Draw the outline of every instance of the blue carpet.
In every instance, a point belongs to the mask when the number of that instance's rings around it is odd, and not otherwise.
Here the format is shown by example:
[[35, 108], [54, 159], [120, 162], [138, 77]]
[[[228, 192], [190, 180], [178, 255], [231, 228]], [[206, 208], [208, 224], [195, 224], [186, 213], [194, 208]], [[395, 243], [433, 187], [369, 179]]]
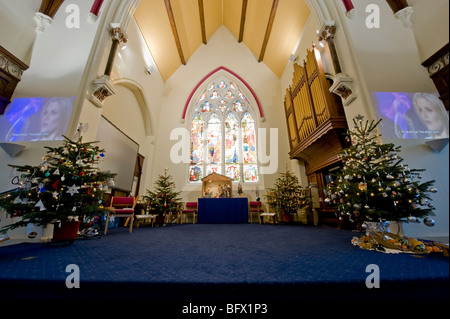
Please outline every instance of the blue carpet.
[[[236, 301], [344, 299], [423, 299], [448, 299], [449, 259], [441, 254], [432, 254], [419, 256], [407, 254], [387, 254], [363, 250], [351, 244], [351, 238], [360, 234], [344, 230], [300, 225], [218, 224], [186, 224], [161, 227], [142, 227], [129, 234], [126, 228], [113, 229], [100, 238], [81, 239], [68, 246], [61, 246], [41, 244], [23, 244], [0, 247], [0, 299], [83, 299], [94, 298], [117, 299], [186, 300], [213, 300]], [[66, 267], [70, 264], [76, 264], [80, 270], [80, 289], [69, 289], [65, 287]], [[380, 270], [380, 288], [368, 289], [365, 284], [368, 274], [365, 267], [370, 264], [377, 264]]]

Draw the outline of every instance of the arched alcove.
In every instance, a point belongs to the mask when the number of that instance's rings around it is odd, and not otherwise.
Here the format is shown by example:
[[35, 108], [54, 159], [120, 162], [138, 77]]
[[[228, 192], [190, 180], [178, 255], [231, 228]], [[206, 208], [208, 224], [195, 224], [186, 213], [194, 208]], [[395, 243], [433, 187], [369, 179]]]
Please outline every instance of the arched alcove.
[[122, 78], [113, 81], [114, 85], [119, 85], [128, 89], [133, 93], [139, 105], [140, 110], [142, 114], [142, 118], [144, 122], [146, 136], [154, 136], [154, 131], [153, 127], [154, 127], [152, 120], [151, 113], [148, 102], [143, 89], [141, 85], [137, 82], [130, 79]]

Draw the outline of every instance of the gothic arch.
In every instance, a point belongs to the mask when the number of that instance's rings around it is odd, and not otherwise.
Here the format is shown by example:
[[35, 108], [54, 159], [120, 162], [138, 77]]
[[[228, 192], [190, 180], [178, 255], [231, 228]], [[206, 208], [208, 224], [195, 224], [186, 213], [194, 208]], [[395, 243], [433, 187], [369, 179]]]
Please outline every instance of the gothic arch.
[[189, 108], [196, 103], [192, 101], [193, 96], [198, 96], [200, 92], [203, 88], [203, 84], [214, 77], [224, 74], [224, 75], [232, 78], [238, 80], [239, 85], [247, 96], [251, 99], [251, 104], [255, 106], [259, 109], [254, 111], [259, 113], [260, 118], [264, 121], [264, 116], [262, 108], [258, 98], [253, 90], [242, 77], [241, 77], [234, 72], [230, 70], [225, 67], [221, 66], [208, 74], [198, 83], [192, 91], [187, 100], [184, 107], [182, 115], [182, 121], [184, 121]]

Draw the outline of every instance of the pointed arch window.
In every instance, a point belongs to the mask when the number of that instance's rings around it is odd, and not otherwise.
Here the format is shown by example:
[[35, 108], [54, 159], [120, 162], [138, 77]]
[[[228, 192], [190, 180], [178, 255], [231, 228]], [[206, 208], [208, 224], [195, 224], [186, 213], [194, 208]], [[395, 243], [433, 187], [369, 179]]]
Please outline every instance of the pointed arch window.
[[236, 84], [223, 77], [206, 85], [206, 89], [199, 95], [192, 111], [190, 123], [190, 149], [189, 182], [200, 182], [202, 178], [214, 172], [228, 176], [237, 182], [251, 183], [259, 181], [259, 176], [256, 143], [256, 124], [251, 105], [245, 95]]

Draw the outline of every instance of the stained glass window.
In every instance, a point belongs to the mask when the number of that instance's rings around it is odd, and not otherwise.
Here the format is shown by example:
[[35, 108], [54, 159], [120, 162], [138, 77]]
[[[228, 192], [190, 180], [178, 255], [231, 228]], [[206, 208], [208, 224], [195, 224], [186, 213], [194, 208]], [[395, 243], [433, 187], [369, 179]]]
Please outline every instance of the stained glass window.
[[256, 169], [257, 161], [256, 141], [255, 130], [255, 122], [250, 114], [246, 112], [242, 120], [242, 124], [243, 144], [242, 142], [243, 158], [244, 181], [254, 181], [258, 180], [257, 167]]
[[236, 112], [242, 112], [244, 110], [244, 106], [239, 100], [237, 101], [233, 104], [234, 110]]
[[191, 159], [189, 167], [189, 182], [199, 182], [204, 177], [214, 172], [228, 176], [237, 182], [258, 182], [259, 178], [257, 159], [256, 140], [256, 125], [248, 99], [235, 83], [221, 77], [217, 81], [207, 84], [206, 89], [198, 98], [191, 119]]
[[222, 100], [219, 101], [218, 104], [221, 111], [223, 112], [225, 111], [227, 107], [227, 103], [226, 101], [222, 99]]
[[[207, 134], [207, 151], [208, 149], [207, 158], [207, 165], [221, 165], [221, 151], [222, 145], [221, 141], [222, 133], [221, 126], [221, 122], [218, 117], [217, 114], [213, 114], [210, 119], [208, 123]], [[220, 174], [220, 172], [216, 172]]]
[[236, 118], [233, 113], [230, 113], [225, 121], [225, 167], [226, 173], [225, 175], [238, 181], [239, 181], [239, 146], [239, 127], [238, 122]]
[[225, 94], [225, 98], [230, 99], [234, 98], [235, 96], [229, 89]]
[[226, 81], [221, 81], [217, 87], [221, 89], [226, 88], [227, 88], [227, 86], [225, 82]]
[[238, 95], [240, 98], [247, 102], [248, 102], [247, 98], [245, 96], [242, 92], [239, 92]]
[[201, 115], [197, 114], [194, 118], [191, 123], [190, 159], [189, 180], [192, 181], [200, 181], [203, 176], [203, 162], [204, 128], [204, 121]]
[[210, 97], [212, 99], [219, 99], [221, 98], [217, 91], [213, 91]]
[[198, 100], [198, 102], [202, 101], [203, 100], [206, 98], [206, 90], [200, 97]]
[[211, 112], [213, 107], [215, 106], [211, 103], [207, 101], [201, 105], [202, 111], [203, 112]]

